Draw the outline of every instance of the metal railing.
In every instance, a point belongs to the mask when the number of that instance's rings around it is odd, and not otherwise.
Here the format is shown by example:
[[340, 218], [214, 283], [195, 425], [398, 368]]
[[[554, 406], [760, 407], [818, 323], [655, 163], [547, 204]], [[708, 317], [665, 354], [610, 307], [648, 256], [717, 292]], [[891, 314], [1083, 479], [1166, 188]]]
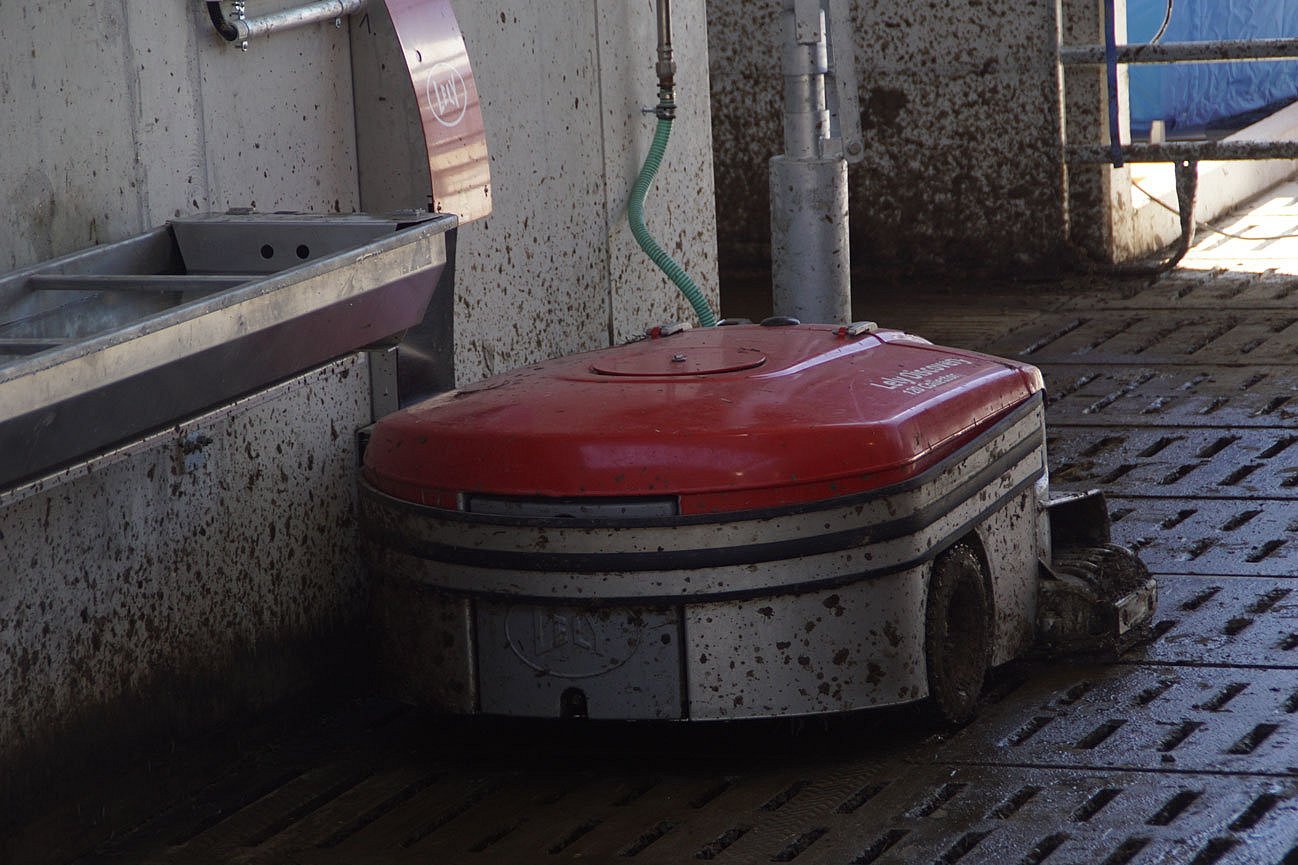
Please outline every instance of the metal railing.
[[[1298, 38], [1268, 38], [1249, 40], [1227, 40], [1150, 44], [1126, 44], [1117, 46], [1116, 62], [1126, 64], [1153, 64], [1183, 62], [1232, 62], [1246, 60], [1275, 60], [1298, 59]], [[1059, 51], [1060, 62], [1066, 65], [1102, 65], [1106, 63], [1106, 45], [1082, 45], [1078, 46], [1062, 46]]]
[[1177, 162], [1282, 159], [1298, 158], [1298, 141], [1203, 141], [1150, 144], [1120, 143], [1116, 96], [1117, 66], [1123, 64], [1154, 64], [1286, 60], [1298, 59], [1298, 38], [1277, 38], [1149, 44], [1117, 44], [1114, 35], [1116, 27], [1113, 0], [1105, 0], [1105, 44], [1059, 46], [1059, 61], [1064, 67], [1106, 66], [1108, 84], [1106, 99], [1108, 110], [1110, 144], [1069, 145], [1066, 149], [1067, 162], [1075, 164], [1111, 164], [1119, 168], [1126, 162]]

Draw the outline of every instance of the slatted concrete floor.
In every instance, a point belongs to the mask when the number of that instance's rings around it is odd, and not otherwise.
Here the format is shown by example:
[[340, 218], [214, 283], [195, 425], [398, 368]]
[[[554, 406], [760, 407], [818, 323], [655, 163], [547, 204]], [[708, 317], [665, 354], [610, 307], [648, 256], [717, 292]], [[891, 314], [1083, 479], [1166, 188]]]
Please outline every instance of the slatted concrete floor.
[[1113, 286], [1083, 281], [1054, 296], [1052, 310], [984, 317], [980, 334], [959, 321], [967, 342], [1041, 365], [1048, 381], [1052, 469], [1058, 488], [1107, 487], [1119, 539], [1139, 548], [1161, 581], [1163, 594], [1151, 641], [1112, 664], [1016, 664], [999, 674], [976, 723], [948, 737], [917, 731], [906, 713], [876, 713], [794, 731], [784, 724], [695, 729], [494, 725], [487, 730], [452, 727], [381, 702], [354, 703], [318, 723], [252, 751], [117, 841], [82, 859], [86, 863], [317, 863], [754, 862], [1039, 865], [1148, 863], [1298, 865], [1298, 422], [1298, 277], [1183, 272], [1155, 281]]

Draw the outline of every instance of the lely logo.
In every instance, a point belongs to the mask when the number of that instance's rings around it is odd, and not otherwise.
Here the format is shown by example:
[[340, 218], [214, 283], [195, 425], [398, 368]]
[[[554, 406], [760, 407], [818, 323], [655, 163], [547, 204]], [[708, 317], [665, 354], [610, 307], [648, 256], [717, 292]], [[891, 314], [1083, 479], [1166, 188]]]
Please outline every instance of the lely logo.
[[440, 62], [431, 67], [427, 75], [425, 88], [426, 102], [431, 112], [439, 123], [447, 127], [453, 127], [459, 124], [466, 113], [468, 99], [466, 86], [463, 77], [451, 64]]
[[511, 649], [517, 658], [540, 674], [566, 679], [590, 678], [612, 671], [626, 664], [640, 647], [642, 625], [616, 616], [585, 610], [523, 606], [512, 606], [505, 615], [505, 632]]

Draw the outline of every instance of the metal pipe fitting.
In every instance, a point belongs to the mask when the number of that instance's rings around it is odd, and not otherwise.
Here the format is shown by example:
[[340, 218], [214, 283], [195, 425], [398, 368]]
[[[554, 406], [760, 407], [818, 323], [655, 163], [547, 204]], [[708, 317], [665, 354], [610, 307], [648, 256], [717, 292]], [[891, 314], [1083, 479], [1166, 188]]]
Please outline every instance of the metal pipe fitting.
[[218, 2], [206, 2], [214, 25], [219, 34], [228, 41], [244, 47], [250, 38], [261, 36], [314, 23], [332, 20], [339, 27], [343, 17], [359, 11], [365, 6], [367, 0], [322, 0], [314, 3], [282, 10], [262, 16], [245, 17], [241, 10], [231, 19], [224, 18]]
[[658, 55], [656, 70], [659, 80], [659, 87], [665, 89], [674, 89], [674, 76], [676, 72], [676, 66], [673, 56], [670, 0], [658, 0], [657, 7]]
[[655, 67], [659, 86], [659, 103], [654, 112], [661, 119], [672, 120], [675, 116], [675, 74], [677, 69], [673, 54], [670, 0], [657, 0], [657, 62]]
[[238, 32], [231, 21], [226, 18], [220, 2], [209, 1], [205, 3], [213, 26], [217, 33], [226, 40], [232, 42], [238, 38]]

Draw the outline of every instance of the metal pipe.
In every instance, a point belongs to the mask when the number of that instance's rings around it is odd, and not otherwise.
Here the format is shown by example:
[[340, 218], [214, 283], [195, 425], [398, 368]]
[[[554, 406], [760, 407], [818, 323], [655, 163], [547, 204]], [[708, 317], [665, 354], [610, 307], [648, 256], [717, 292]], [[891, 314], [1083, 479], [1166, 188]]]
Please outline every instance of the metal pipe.
[[659, 80], [660, 100], [674, 103], [675, 95], [674, 77], [676, 72], [676, 66], [673, 55], [670, 0], [657, 0], [657, 32], [658, 36], [656, 72]]
[[[1298, 58], [1298, 38], [1269, 38], [1271, 39], [1229, 40], [1130, 45], [1126, 44], [1117, 46], [1117, 62], [1129, 64], [1146, 64], [1192, 62], [1221, 62], [1277, 60]], [[1059, 50], [1059, 63], [1069, 66], [1097, 66], [1105, 64], [1105, 46], [1101, 44], [1061, 46]]]
[[819, 3], [802, 0], [785, 0], [782, 48], [782, 76], [784, 87], [784, 150], [786, 156], [795, 159], [819, 159], [822, 155], [822, 143], [830, 135], [830, 118], [825, 87], [828, 59], [823, 20]]
[[219, 34], [228, 41], [245, 48], [248, 40], [253, 37], [265, 35], [314, 23], [331, 20], [340, 23], [342, 18], [359, 11], [365, 6], [367, 0], [322, 0], [311, 4], [282, 10], [262, 16], [246, 17], [243, 13], [243, 4], [237, 2], [233, 18], [224, 17], [219, 2], [206, 2], [214, 26]]
[[774, 157], [769, 164], [770, 173], [773, 313], [778, 316], [790, 316], [805, 322], [834, 324], [851, 322], [851, 299], [847, 163], [842, 157], [801, 159], [785, 156]]
[[241, 38], [246, 39], [328, 20], [339, 21], [344, 17], [360, 10], [364, 7], [366, 0], [323, 0], [304, 6], [287, 9], [265, 15], [235, 21], [235, 28], [241, 31]]
[[[1126, 162], [1147, 163], [1170, 162], [1287, 159], [1298, 159], [1298, 140], [1282, 141], [1222, 141], [1171, 142], [1160, 144], [1134, 144], [1121, 147], [1123, 158]], [[1067, 149], [1068, 162], [1074, 164], [1110, 164], [1112, 157], [1110, 146], [1106, 144], [1071, 145]]]
[[1111, 165], [1116, 168], [1121, 168], [1123, 164], [1121, 141], [1120, 109], [1118, 99], [1118, 70], [1116, 32], [1116, 17], [1115, 0], [1105, 0], [1104, 12], [1106, 86], [1106, 95], [1110, 156]]
[[784, 154], [770, 160], [770, 178], [773, 305], [775, 314], [811, 322], [834, 323], [850, 321], [850, 262], [849, 258], [847, 164], [841, 152], [825, 152], [832, 133], [826, 91], [828, 67], [827, 27], [821, 0], [785, 0], [782, 17], [782, 61], [784, 100]]
[[238, 32], [230, 21], [225, 16], [221, 3], [216, 0], [209, 0], [206, 5], [213, 27], [222, 38], [232, 42], [238, 38]]

